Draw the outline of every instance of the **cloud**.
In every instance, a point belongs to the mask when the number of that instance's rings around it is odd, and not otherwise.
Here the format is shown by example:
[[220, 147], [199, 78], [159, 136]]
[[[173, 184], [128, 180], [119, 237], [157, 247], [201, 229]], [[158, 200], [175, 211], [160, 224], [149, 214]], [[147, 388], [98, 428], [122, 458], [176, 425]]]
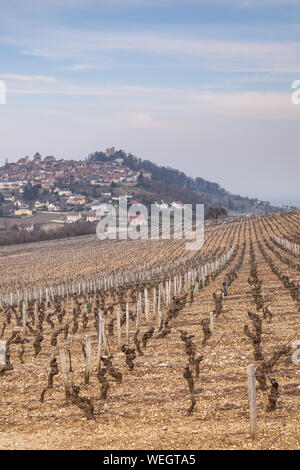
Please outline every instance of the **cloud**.
[[[220, 71], [247, 72], [251, 71], [296, 73], [300, 71], [300, 43], [293, 41], [271, 41], [260, 41], [218, 40], [203, 37], [197, 38], [168, 34], [160, 34], [156, 32], [138, 32], [128, 33], [88, 31], [69, 29], [67, 30], [60, 30], [39, 38], [39, 48], [35, 46], [34, 41], [21, 41], [23, 46], [19, 45], [23, 54], [54, 60], [70, 60], [86, 58], [92, 59], [95, 66], [106, 53], [110, 54], [124, 52], [130, 54], [135, 53], [154, 56], [164, 56], [168, 55], [171, 59], [178, 58], [186, 62], [196, 61], [195, 65], [203, 69], [214, 71]], [[77, 65], [66, 67], [70, 70], [83, 70], [90, 66], [83, 63]]]
[[126, 118], [125, 122], [129, 123], [130, 126], [138, 128], [150, 128], [157, 127], [160, 125], [158, 121], [155, 121], [151, 115], [146, 113], [134, 113], [130, 114], [130, 113], [126, 116]]
[[129, 86], [118, 85], [112, 86], [75, 85], [70, 83], [58, 82], [44, 85], [40, 84], [38, 86], [33, 83], [24, 83], [20, 86], [17, 82], [13, 83], [8, 83], [8, 93], [17, 94], [50, 95], [96, 96], [110, 96], [114, 97], [121, 96], [135, 97], [146, 96], [153, 96], [160, 93], [167, 94], [167, 95], [174, 92], [177, 93], [177, 90], [159, 88], [157, 87]]
[[30, 82], [34, 81], [43, 82], [55, 82], [56, 78], [55, 77], [39, 75], [29, 75], [13, 74], [8, 73], [4, 74], [0, 74], [0, 78], [4, 79], [11, 80]]
[[[179, 120], [185, 125], [181, 115], [189, 112], [199, 116], [210, 115], [227, 116], [258, 120], [266, 119], [275, 120], [299, 120], [299, 107], [292, 105], [291, 100], [292, 89], [290, 82], [287, 92], [257, 92], [241, 91], [237, 92], [208, 89], [205, 85], [203, 89], [139, 86], [109, 85], [111, 86], [76, 85], [62, 81], [35, 82], [34, 80], [18, 80], [7, 83], [7, 95], [57, 95], [57, 97], [72, 97], [80, 99], [83, 106], [88, 103], [84, 98], [93, 97], [99, 99], [94, 103], [97, 108], [101, 103], [115, 112], [126, 114], [126, 118], [122, 117], [123, 121], [134, 127], [154, 127], [164, 121], [173, 123]], [[153, 118], [153, 113], [168, 114], [162, 118]], [[186, 119], [187, 125], [190, 125], [190, 120]]]
[[291, 104], [291, 93], [253, 92], [228, 93], [206, 92], [193, 95], [195, 102], [204, 107], [208, 112], [217, 113], [218, 115], [229, 116], [248, 119], [253, 119], [257, 121], [266, 120], [280, 120], [286, 122], [290, 120], [298, 121], [300, 117], [299, 109]]
[[[296, 195], [299, 190], [298, 176], [300, 171], [299, 148], [299, 134], [300, 106], [291, 105], [290, 89], [287, 93], [239, 93], [170, 88], [146, 87], [101, 87], [83, 86], [74, 88], [58, 79], [56, 83], [46, 83], [38, 85], [44, 93], [61, 93], [56, 100], [51, 98], [50, 107], [41, 97], [37, 97], [39, 106], [35, 106], [34, 96], [28, 95], [27, 99], [22, 99], [23, 106], [18, 106], [18, 95], [8, 99], [8, 106], [2, 106], [0, 116], [0, 128], [5, 129], [1, 145], [2, 162], [7, 157], [14, 162], [19, 155], [34, 154], [37, 150], [44, 154], [53, 154], [58, 157], [83, 158], [93, 151], [113, 145], [162, 164], [181, 169], [194, 176], [199, 176], [216, 181], [233, 192], [249, 195], [283, 193]], [[35, 89], [31, 81], [18, 82], [19, 87], [29, 92]], [[63, 93], [75, 92], [80, 93], [79, 98], [63, 99]], [[85, 99], [86, 95], [95, 97], [91, 100]]]
[[94, 65], [88, 64], [77, 64], [73, 65], [60, 67], [62, 70], [71, 71], [83, 71], [92, 70], [96, 68]]
[[[93, 13], [93, 5], [98, 6], [105, 19], [104, 5], [111, 5], [112, 0], [99, 1], [85, 0], [46, 1], [29, 0], [25, 14], [15, 15], [8, 22], [5, 13], [0, 21], [0, 43], [12, 46], [25, 56], [32, 56], [58, 62], [57, 66], [62, 70], [76, 72], [101, 68], [106, 64], [106, 68], [114, 68], [116, 63], [128, 62], [137, 57], [143, 63], [147, 58], [160, 59], [167, 56], [169, 61], [180, 59], [182, 64], [193, 64], [201, 70], [229, 72], [267, 72], [296, 73], [300, 72], [300, 43], [298, 39], [296, 18], [294, 22], [285, 20], [282, 24], [267, 22], [263, 27], [267, 29], [262, 33], [261, 25], [250, 22], [246, 24], [233, 20], [229, 26], [227, 17], [224, 23], [216, 26], [212, 21], [197, 28], [193, 25], [185, 25], [185, 21], [174, 24], [167, 22], [163, 28], [157, 24], [157, 30], [153, 29], [146, 30], [143, 23], [124, 29], [130, 20], [130, 13], [125, 16], [124, 26], [110, 24], [109, 30], [104, 27], [98, 29], [66, 27], [69, 23], [57, 21], [49, 15], [49, 21], [41, 15], [31, 16], [33, 5], [39, 5], [40, 9], [48, 7], [55, 11], [55, 7], [75, 8], [80, 7], [87, 9], [91, 7], [89, 14]], [[171, 8], [175, 1], [178, 5], [195, 4], [215, 4], [234, 5], [247, 8], [280, 5], [300, 5], [300, 0], [183, 0], [140, 0], [136, 1], [124, 0], [116, 0], [112, 4], [167, 5]], [[13, 4], [20, 5], [22, 3], [11, 0]], [[62, 62], [71, 61], [70, 65]], [[186, 26], [192, 26], [189, 31]], [[287, 38], [297, 38], [288, 41]], [[9, 5], [4, 8], [9, 10]], [[260, 38], [270, 38], [265, 40]], [[108, 58], [112, 59], [109, 63]]]
[[[203, 5], [214, 4], [240, 6], [258, 7], [262, 8], [271, 5], [298, 5], [300, 4], [299, 0], [230, 0], [42, 0], [26, 0], [26, 6], [31, 8], [48, 9], [50, 8], [55, 9], [68, 9], [70, 8], [75, 9], [89, 6], [110, 7], [120, 6], [141, 8], [146, 7], [162, 7], [172, 5]], [[10, 0], [11, 7], [14, 8], [22, 7], [19, 0]]]
[[[0, 34], [3, 80], [7, 81], [8, 105], [0, 107], [0, 127], [5, 130], [1, 144], [1, 157], [4, 163], [6, 155], [14, 161], [18, 155], [34, 153], [37, 149], [43, 153], [75, 158], [82, 158], [95, 149], [114, 145], [163, 164], [183, 169], [188, 173], [215, 180], [232, 191], [248, 193], [275, 191], [282, 185], [286, 192], [299, 192], [299, 133], [300, 107], [291, 104], [291, 81], [300, 77], [300, 59], [299, 26], [296, 13], [290, 6], [300, 6], [300, 0], [29, 0], [11, 0], [1, 5]], [[164, 17], [158, 9], [166, 7], [173, 13]], [[193, 9], [190, 5], [205, 5], [204, 11]], [[122, 67], [122, 73], [111, 73], [115, 67]], [[260, 90], [255, 92], [241, 91], [246, 88]], [[192, 11], [200, 12], [191, 20]], [[96, 72], [80, 73], [94, 68]], [[158, 15], [161, 21], [153, 21]], [[282, 90], [273, 93], [267, 90]]]

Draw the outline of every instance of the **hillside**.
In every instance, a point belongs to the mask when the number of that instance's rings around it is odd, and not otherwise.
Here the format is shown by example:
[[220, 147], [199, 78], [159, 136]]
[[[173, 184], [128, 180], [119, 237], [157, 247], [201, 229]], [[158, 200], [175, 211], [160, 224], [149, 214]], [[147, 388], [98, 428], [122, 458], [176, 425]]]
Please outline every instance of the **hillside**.
[[95, 227], [90, 225], [98, 220], [95, 211], [96, 204], [109, 203], [117, 207], [119, 195], [127, 196], [129, 205], [134, 201], [142, 203], [148, 207], [156, 202], [164, 203], [161, 207], [174, 207], [179, 202], [187, 204], [204, 204], [207, 218], [216, 218], [220, 216], [258, 215], [267, 213], [278, 212], [280, 208], [272, 207], [269, 203], [231, 194], [216, 183], [209, 182], [200, 177], [192, 178], [178, 170], [157, 165], [150, 161], [138, 158], [121, 150], [116, 151], [114, 147], [104, 152], [95, 152], [85, 160], [70, 160], [58, 159], [52, 155], [42, 157], [38, 152], [33, 157], [27, 156], [21, 158], [16, 162], [8, 162], [0, 168], [0, 244], [2, 245], [88, 234], [92, 233]]
[[147, 177], [140, 180], [140, 186], [144, 187], [145, 191], [155, 193], [157, 198], [164, 199], [180, 199], [184, 202], [194, 202], [203, 203], [207, 206], [220, 206], [232, 211], [240, 213], [269, 213], [279, 209], [271, 206], [268, 202], [232, 194], [223, 188], [218, 183], [208, 181], [200, 177], [193, 178], [188, 176], [183, 172], [170, 167], [160, 166], [148, 160], [144, 160], [122, 150], [118, 150], [108, 154], [101, 151], [97, 151], [89, 155], [88, 161], [93, 162], [112, 162], [116, 160], [123, 160], [123, 166], [137, 172], [151, 175], [151, 183]]

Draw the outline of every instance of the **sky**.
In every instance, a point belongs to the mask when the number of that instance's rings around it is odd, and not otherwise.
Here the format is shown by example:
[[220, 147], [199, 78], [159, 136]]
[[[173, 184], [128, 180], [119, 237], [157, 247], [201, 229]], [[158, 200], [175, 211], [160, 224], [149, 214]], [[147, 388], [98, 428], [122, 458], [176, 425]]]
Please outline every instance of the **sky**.
[[0, 81], [6, 85], [6, 105], [0, 104], [0, 164], [37, 152], [62, 158], [84, 159], [91, 152], [113, 146], [154, 162], [180, 169], [190, 176], [199, 176], [218, 183], [232, 193], [264, 199], [300, 199], [299, 181], [300, 167], [300, 106], [292, 103], [292, 83], [300, 78], [300, 0], [10, 0], [0, 0]]

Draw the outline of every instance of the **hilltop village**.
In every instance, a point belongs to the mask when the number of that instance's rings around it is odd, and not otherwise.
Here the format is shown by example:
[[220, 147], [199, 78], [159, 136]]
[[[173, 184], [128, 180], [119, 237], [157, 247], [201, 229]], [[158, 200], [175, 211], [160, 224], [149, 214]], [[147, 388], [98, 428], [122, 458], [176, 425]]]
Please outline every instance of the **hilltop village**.
[[[13, 163], [7, 162], [0, 170], [0, 232], [21, 231], [30, 232], [41, 229], [46, 231], [60, 227], [66, 224], [74, 224], [78, 222], [95, 222], [100, 220], [99, 209], [104, 208], [104, 203], [117, 204], [120, 194], [127, 196], [129, 204], [140, 202], [133, 199], [133, 193], [129, 189], [135, 187], [141, 180], [151, 180], [151, 173], [143, 170], [139, 171], [132, 170], [125, 165], [123, 160], [113, 147], [102, 153], [108, 158], [103, 161], [83, 160], [70, 160], [58, 159], [53, 156], [43, 156], [38, 152], [32, 157], [26, 156]], [[157, 200], [157, 205], [162, 209], [170, 207], [165, 201]], [[170, 206], [183, 204], [179, 201], [170, 201]], [[135, 223], [144, 222], [137, 217]]]
[[[218, 185], [199, 178], [193, 180], [177, 170], [159, 166], [149, 161], [145, 161], [112, 147], [103, 152], [96, 152], [83, 160], [59, 159], [52, 155], [42, 156], [38, 151], [35, 155], [22, 157], [15, 162], [7, 162], [0, 169], [0, 235], [11, 234], [11, 232], [43, 232], [39, 235], [65, 227], [62, 236], [71, 235], [76, 230], [78, 234], [95, 233], [94, 229], [87, 226], [101, 219], [100, 212], [104, 210], [103, 204], [108, 203], [117, 207], [120, 195], [127, 197], [128, 208], [132, 203], [155, 204], [161, 211], [180, 207], [185, 203], [194, 204], [205, 203], [206, 218], [215, 218], [227, 216], [256, 215], [278, 211], [266, 202], [234, 195], [224, 190]], [[142, 216], [127, 221], [139, 225], [147, 223]], [[4, 236], [0, 243], [11, 243], [13, 237]], [[69, 225], [73, 224], [73, 232]]]

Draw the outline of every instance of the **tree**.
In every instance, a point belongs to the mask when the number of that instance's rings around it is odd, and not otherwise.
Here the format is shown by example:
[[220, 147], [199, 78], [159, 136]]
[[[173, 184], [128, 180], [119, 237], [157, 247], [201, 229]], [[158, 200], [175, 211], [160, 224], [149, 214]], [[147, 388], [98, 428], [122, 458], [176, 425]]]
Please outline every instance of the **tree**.
[[144, 177], [142, 173], [139, 173], [137, 181], [138, 185], [139, 186], [143, 186], [144, 182]]
[[110, 191], [113, 196], [114, 194], [114, 189], [117, 188], [117, 185], [113, 180], [110, 185]]
[[100, 151], [98, 151], [93, 153], [88, 156], [88, 161], [95, 162], [99, 162], [97, 161], [104, 162], [109, 161], [109, 159], [104, 152]]
[[217, 221], [219, 217], [223, 216], [227, 216], [227, 211], [225, 208], [221, 207], [216, 207], [210, 206], [206, 214], [206, 218], [209, 219], [214, 219]]
[[39, 191], [41, 187], [42, 186], [38, 185], [32, 186], [31, 182], [28, 182], [24, 187], [23, 197], [25, 201], [32, 201], [37, 199], [38, 197]]

